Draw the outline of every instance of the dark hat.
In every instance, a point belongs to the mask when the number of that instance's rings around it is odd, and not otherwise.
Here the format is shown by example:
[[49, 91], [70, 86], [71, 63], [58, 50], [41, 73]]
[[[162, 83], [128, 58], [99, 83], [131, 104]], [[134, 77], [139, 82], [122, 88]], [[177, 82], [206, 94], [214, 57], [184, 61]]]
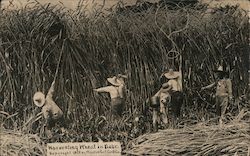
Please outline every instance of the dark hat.
[[219, 66], [217, 70], [214, 70], [214, 72], [221, 73], [225, 73], [223, 74], [227, 73], [223, 68], [223, 66]]

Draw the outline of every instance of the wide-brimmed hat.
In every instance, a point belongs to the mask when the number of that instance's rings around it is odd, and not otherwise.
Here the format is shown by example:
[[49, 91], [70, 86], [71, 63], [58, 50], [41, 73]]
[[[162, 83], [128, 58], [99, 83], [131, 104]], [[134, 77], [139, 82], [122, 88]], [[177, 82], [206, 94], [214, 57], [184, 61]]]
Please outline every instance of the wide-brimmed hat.
[[126, 75], [118, 74], [119, 75], [108, 78], [107, 79], [108, 82], [115, 86], [119, 86], [124, 83], [124, 79], [127, 79], [127, 76]]
[[39, 107], [42, 107], [45, 103], [45, 95], [41, 92], [36, 92], [33, 97], [34, 104]]
[[114, 76], [110, 78], [107, 78], [107, 81], [110, 83], [115, 86], [120, 86], [122, 84], [120, 80], [115, 76]]
[[161, 91], [164, 92], [168, 92], [171, 88], [171, 87], [168, 83], [164, 83], [163, 85], [162, 83]]
[[169, 72], [168, 72], [163, 75], [168, 79], [174, 79], [179, 77], [180, 75], [180, 73], [178, 72], [173, 71], [173, 69], [169, 69]]

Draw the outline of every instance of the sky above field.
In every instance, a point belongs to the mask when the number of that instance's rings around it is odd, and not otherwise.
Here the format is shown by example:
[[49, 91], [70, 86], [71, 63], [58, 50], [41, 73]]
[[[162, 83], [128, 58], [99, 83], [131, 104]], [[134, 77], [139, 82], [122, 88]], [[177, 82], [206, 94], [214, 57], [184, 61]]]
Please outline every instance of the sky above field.
[[[250, 11], [250, 1], [248, 0], [200, 0], [200, 1], [208, 3], [212, 6], [215, 6], [220, 4], [224, 5], [227, 4], [238, 4], [244, 9], [248, 11]], [[90, 10], [95, 6], [99, 7], [104, 4], [102, 3], [105, 1], [105, 8], [109, 8], [118, 3], [120, 0], [84, 0], [84, 4], [88, 6], [87, 8]], [[77, 7], [79, 0], [36, 0], [42, 4], [50, 3], [52, 4], [56, 4], [61, 6], [65, 6], [71, 9], [73, 9]], [[21, 7], [26, 5], [28, 1], [35, 1], [33, 0], [2, 0], [2, 7], [7, 7], [12, 8]], [[129, 5], [137, 3], [136, 2], [136, 0], [122, 0], [125, 4]], [[148, 1], [152, 2], [156, 2], [159, 0], [145, 0]], [[10, 4], [14, 4], [12, 5], [10, 7]]]

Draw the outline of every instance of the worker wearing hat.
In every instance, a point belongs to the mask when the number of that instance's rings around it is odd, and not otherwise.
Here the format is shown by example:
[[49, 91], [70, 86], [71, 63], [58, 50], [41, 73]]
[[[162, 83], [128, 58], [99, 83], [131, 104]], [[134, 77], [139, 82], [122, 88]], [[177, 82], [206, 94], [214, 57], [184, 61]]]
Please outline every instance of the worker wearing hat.
[[164, 73], [163, 75], [167, 80], [167, 84], [172, 88], [169, 91], [169, 92], [171, 96], [171, 103], [173, 110], [172, 109], [172, 114], [176, 120], [180, 116], [180, 112], [183, 101], [182, 86], [182, 77], [181, 72], [177, 71], [174, 71], [171, 67], [168, 72]]
[[158, 129], [158, 122], [156, 122], [160, 119], [162, 120], [164, 125], [162, 126], [167, 126], [168, 122], [168, 110], [169, 104], [171, 100], [170, 100], [171, 98], [169, 92], [172, 88], [172, 87], [168, 85], [170, 84], [164, 83], [161, 87], [159, 91], [151, 98], [151, 106], [153, 109], [153, 125], [154, 131], [157, 131]]
[[[166, 114], [164, 107], [166, 106], [163, 104], [169, 102], [164, 100], [169, 100], [169, 97], [160, 97], [163, 96], [167, 96], [165, 95], [170, 93], [168, 92], [172, 89], [172, 85], [171, 87], [168, 83], [164, 83], [164, 85], [163, 83], [159, 91], [153, 96], [151, 100], [152, 100], [152, 107], [159, 107], [160, 109], [160, 113], [162, 113]], [[161, 101], [158, 101], [159, 100]], [[163, 100], [165, 101], [162, 101]]]
[[125, 84], [124, 79], [125, 79], [128, 77], [125, 75], [118, 74], [118, 76], [114, 76], [110, 78], [107, 78], [107, 81], [112, 85], [104, 87], [103, 87], [96, 89], [94, 89], [94, 91], [99, 92], [106, 92], [110, 94], [111, 102], [111, 114], [115, 116], [121, 116], [123, 111], [125, 102], [124, 98], [125, 90]]
[[[51, 131], [50, 131], [55, 125], [57, 123], [62, 127], [66, 127], [65, 126], [65, 123], [63, 117], [63, 113], [62, 111], [54, 101], [52, 97], [54, 92], [54, 88], [55, 82], [53, 82], [46, 96], [41, 92], [36, 92], [33, 97], [34, 104], [39, 107], [42, 108], [43, 117], [45, 118], [45, 129], [47, 132], [48, 137], [51, 137]], [[62, 128], [62, 132], [64, 129]]]
[[217, 70], [215, 70], [216, 73], [218, 77], [218, 80], [215, 82], [205, 87], [200, 88], [203, 90], [206, 89], [211, 88], [216, 85], [216, 95], [215, 93], [216, 99], [216, 112], [219, 117], [220, 115], [220, 123], [222, 122], [222, 118], [223, 119], [226, 112], [226, 110], [228, 106], [228, 102], [232, 100], [232, 83], [230, 79], [228, 78], [227, 77], [227, 73], [224, 69], [223, 71], [223, 66], [219, 66]]

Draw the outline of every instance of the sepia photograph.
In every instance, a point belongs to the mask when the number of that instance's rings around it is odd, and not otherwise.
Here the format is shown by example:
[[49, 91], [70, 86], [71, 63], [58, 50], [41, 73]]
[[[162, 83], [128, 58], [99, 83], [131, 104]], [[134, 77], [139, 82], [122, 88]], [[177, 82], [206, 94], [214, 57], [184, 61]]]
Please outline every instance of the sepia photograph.
[[146, 155], [169, 156], [250, 156], [250, 0], [244, 0], [0, 0], [0, 156], [137, 156]]

